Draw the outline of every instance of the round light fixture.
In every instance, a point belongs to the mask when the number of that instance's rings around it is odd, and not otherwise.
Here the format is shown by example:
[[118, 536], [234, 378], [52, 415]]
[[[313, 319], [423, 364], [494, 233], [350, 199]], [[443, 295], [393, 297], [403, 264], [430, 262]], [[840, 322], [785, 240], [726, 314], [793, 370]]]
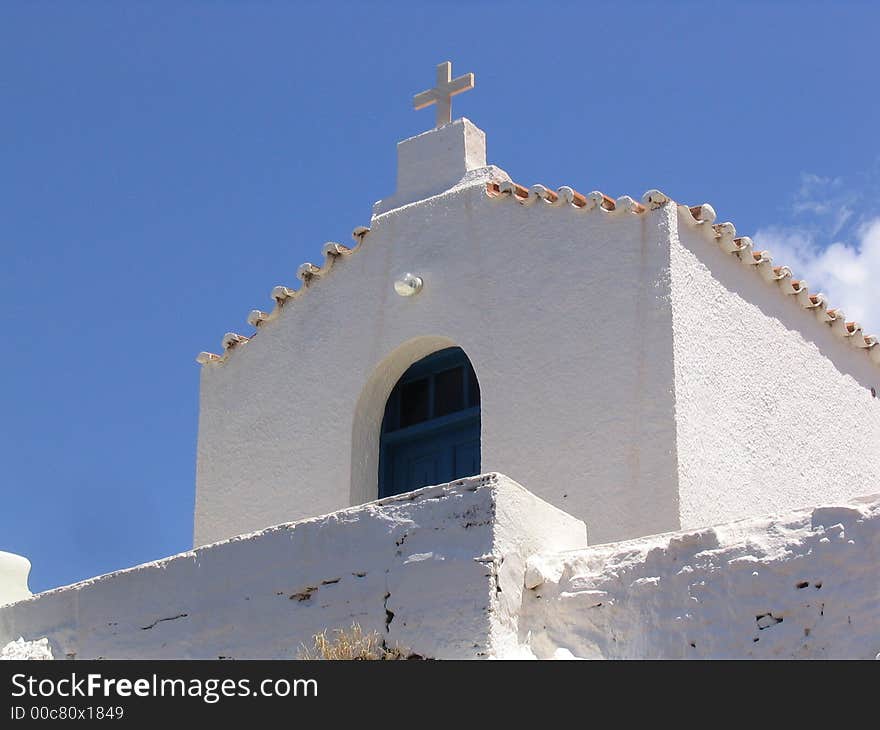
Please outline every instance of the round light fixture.
[[424, 282], [422, 278], [411, 273], [407, 272], [397, 279], [394, 283], [394, 289], [397, 294], [404, 297], [414, 296], [421, 291]]

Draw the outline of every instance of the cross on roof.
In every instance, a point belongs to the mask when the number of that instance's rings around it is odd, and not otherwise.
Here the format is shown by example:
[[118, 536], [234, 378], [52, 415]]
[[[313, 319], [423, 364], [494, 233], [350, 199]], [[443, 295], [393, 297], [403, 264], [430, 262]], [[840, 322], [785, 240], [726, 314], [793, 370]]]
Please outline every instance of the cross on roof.
[[451, 122], [451, 97], [455, 95], [474, 88], [474, 74], [470, 72], [452, 80], [452, 63], [447, 61], [437, 65], [436, 87], [422, 92], [416, 95], [413, 100], [415, 110], [419, 110], [432, 104], [436, 104], [436, 121], [435, 126], [438, 128]]

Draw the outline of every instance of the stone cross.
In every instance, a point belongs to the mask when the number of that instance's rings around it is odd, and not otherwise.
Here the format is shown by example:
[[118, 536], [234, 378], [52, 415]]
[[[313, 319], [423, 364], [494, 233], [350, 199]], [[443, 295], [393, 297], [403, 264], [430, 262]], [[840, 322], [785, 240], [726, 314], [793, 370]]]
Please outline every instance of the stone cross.
[[436, 121], [435, 126], [438, 128], [451, 122], [451, 97], [455, 95], [474, 88], [474, 74], [470, 72], [452, 80], [452, 63], [447, 61], [437, 65], [436, 87], [422, 92], [416, 95], [413, 100], [415, 110], [419, 110], [436, 103]]

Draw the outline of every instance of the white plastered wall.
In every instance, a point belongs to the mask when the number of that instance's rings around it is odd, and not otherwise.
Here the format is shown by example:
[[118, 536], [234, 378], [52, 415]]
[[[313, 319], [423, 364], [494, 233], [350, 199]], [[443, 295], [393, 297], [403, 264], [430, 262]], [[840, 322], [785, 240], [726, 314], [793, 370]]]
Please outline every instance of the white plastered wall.
[[711, 227], [689, 223], [687, 213], [680, 218], [671, 245], [672, 299], [675, 363], [675, 391], [681, 524], [684, 529], [875, 492], [880, 464], [880, 401], [872, 397], [871, 388], [880, 385], [880, 371], [864, 352], [850, 345], [779, 289], [716, 244]]
[[524, 651], [540, 658], [671, 659], [880, 659], [877, 613], [880, 581], [880, 494], [843, 503], [833, 503], [694, 530], [665, 534], [558, 554], [536, 556], [528, 563], [522, 612], [518, 623]]
[[[526, 207], [506, 197], [492, 199], [486, 194], [485, 179], [501, 171], [471, 172], [472, 184], [375, 216], [360, 251], [342, 259], [248, 343], [235, 349], [223, 363], [207, 365], [202, 372], [195, 531], [196, 545], [289, 520], [320, 514], [375, 498], [379, 427], [385, 400], [398, 376], [415, 360], [442, 346], [460, 345], [474, 364], [482, 395], [482, 471], [500, 469], [549, 502], [586, 522], [593, 542], [614, 540], [679, 528], [672, 391], [672, 334], [668, 279], [668, 230], [674, 213], [669, 207], [639, 215], [538, 204]], [[404, 299], [393, 293], [394, 278], [409, 270], [425, 279], [423, 292]]]
[[501, 656], [516, 652], [525, 565], [531, 555], [581, 549], [588, 544], [583, 523], [542, 501], [502, 474], [485, 474], [294, 523], [281, 525], [47, 592], [0, 608], [0, 653], [50, 655], [60, 659], [292, 659], [320, 632], [349, 629], [355, 622], [366, 632], [376, 631], [387, 645], [428, 657], [459, 659]]

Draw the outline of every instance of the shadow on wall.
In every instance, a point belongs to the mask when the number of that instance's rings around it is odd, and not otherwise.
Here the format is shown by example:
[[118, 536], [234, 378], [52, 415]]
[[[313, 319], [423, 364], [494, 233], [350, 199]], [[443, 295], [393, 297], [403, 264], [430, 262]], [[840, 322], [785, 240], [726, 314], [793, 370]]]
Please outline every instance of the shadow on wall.
[[716, 246], [706, 246], [706, 242], [693, 231], [679, 231], [679, 242], [710, 269], [712, 275], [729, 291], [756, 305], [767, 316], [777, 319], [788, 330], [800, 333], [804, 339], [815, 344], [823, 355], [829, 359], [839, 372], [850, 375], [865, 388], [875, 392], [880, 382], [880, 372], [864, 352], [860, 351], [832, 332], [831, 328], [816, 321], [809, 310], [805, 311], [793, 296], [786, 297], [778, 289], [753, 272], [743, 271], [745, 267], [731, 255], [726, 253]]

